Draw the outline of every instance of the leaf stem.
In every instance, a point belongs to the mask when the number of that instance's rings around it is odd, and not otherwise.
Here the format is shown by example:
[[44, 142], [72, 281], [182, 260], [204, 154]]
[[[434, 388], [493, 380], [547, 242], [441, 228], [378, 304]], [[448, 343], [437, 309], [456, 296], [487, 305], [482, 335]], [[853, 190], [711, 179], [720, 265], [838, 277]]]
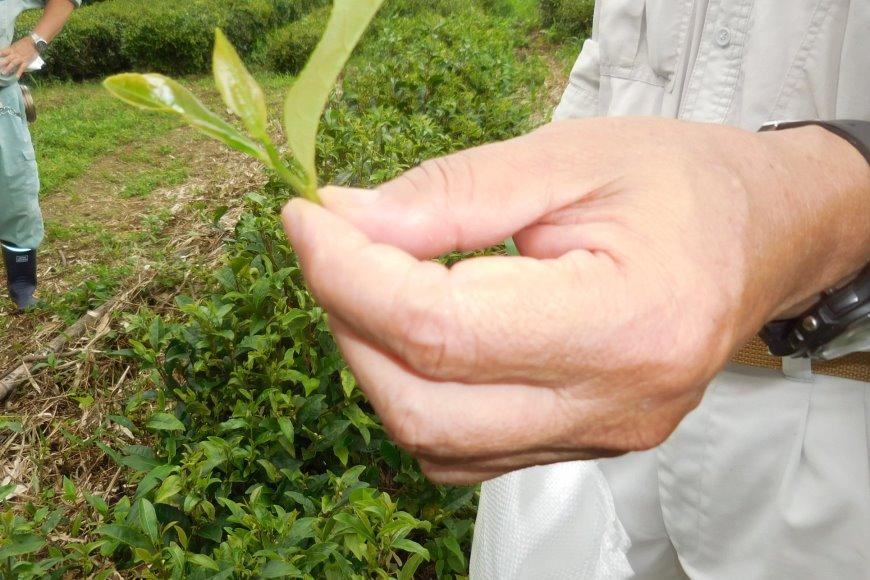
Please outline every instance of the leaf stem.
[[307, 179], [303, 180], [295, 173], [290, 170], [274, 145], [269, 141], [264, 141], [264, 146], [270, 162], [270, 164], [282, 180], [293, 188], [296, 192], [314, 203], [323, 205], [315, 189], [310, 188]]

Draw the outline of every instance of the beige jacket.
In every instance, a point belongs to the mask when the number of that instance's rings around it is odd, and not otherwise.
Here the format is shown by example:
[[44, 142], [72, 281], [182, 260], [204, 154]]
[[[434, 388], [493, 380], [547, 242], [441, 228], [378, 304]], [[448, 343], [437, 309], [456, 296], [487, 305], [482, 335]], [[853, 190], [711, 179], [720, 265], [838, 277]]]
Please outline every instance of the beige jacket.
[[596, 0], [593, 35], [584, 45], [555, 118], [598, 116], [649, 115], [732, 125], [754, 131], [770, 120], [855, 118], [870, 120], [870, 0]]

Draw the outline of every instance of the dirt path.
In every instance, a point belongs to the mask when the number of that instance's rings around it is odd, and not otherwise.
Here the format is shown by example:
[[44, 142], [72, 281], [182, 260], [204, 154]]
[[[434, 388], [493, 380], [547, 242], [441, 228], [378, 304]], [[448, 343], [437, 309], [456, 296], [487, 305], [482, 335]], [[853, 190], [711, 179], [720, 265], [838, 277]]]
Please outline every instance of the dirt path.
[[[262, 186], [265, 178], [259, 166], [182, 126], [158, 140], [124, 148], [94, 164], [85, 175], [73, 180], [42, 203], [48, 236], [39, 256], [40, 296], [46, 303], [39, 311], [21, 316], [10, 315], [11, 305], [3, 292], [0, 304], [0, 374], [16, 365], [21, 358], [38, 351], [74, 319], [124, 287], [124, 280], [133, 279], [159, 261], [178, 258], [176, 250], [200, 236], [216, 234], [207, 217], [219, 206], [236, 206], [243, 195]], [[127, 195], [131, 175], [143, 177], [133, 181], [146, 183], [145, 194]], [[160, 178], [168, 176], [181, 182], [163, 186]]]

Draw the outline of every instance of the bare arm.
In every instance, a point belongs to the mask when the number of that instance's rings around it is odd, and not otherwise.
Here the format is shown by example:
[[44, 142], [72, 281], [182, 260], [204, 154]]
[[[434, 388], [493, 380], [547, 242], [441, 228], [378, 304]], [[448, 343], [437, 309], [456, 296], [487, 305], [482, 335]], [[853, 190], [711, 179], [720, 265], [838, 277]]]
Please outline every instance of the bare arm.
[[[6, 75], [16, 74], [19, 78], [24, 73], [28, 65], [34, 61], [38, 55], [35, 43], [28, 35], [6, 48], [0, 51], [0, 72]], [[33, 31], [50, 43], [65, 25], [75, 7], [74, 3], [70, 0], [47, 0], [44, 13]]]

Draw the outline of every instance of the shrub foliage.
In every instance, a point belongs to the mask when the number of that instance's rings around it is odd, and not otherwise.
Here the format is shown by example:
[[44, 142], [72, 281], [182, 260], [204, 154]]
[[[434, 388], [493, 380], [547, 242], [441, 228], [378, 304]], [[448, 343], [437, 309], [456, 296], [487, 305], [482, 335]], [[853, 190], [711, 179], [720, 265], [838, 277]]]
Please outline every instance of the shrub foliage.
[[[95, 564], [97, 554], [125, 576], [187, 578], [362, 578], [465, 577], [477, 489], [439, 487], [427, 482], [412, 459], [389, 441], [327, 331], [327, 316], [308, 295], [298, 267], [279, 224], [278, 211], [289, 194], [275, 181], [263, 191], [248, 195], [224, 264], [214, 275], [204, 295], [180, 299], [172, 316], [143, 311], [128, 320], [129, 348], [120, 353], [144, 371], [144, 385], [110, 421], [132, 432], [139, 442], [119, 449], [97, 442], [112, 459], [127, 469], [130, 494], [110, 502], [72, 487], [63, 491], [73, 499], [81, 494], [90, 506], [75, 516], [73, 530], [60, 521], [73, 515], [64, 509], [35, 508], [24, 515], [11, 510], [0, 513], [0, 577], [112, 576], [114, 570]], [[334, 183], [371, 187], [428, 158], [486, 141], [506, 138], [527, 131], [535, 105], [534, 87], [543, 84], [543, 64], [523, 50], [527, 24], [511, 16], [496, 16], [469, 3], [445, 11], [441, 2], [391, 1], [351, 64], [323, 119], [318, 149], [322, 177]], [[84, 541], [46, 543], [47, 534], [59, 526]], [[269, 82], [286, 84], [284, 76]]]
[[272, 32], [268, 39], [265, 51], [265, 64], [270, 70], [278, 72], [297, 74], [303, 67], [319, 41], [321, 35], [325, 29], [329, 14], [329, 7], [325, 6], [313, 11], [297, 20], [294, 20]]
[[[301, 17], [309, 10], [326, 2], [322, 0], [234, 0], [230, 2], [207, 0], [107, 0], [81, 9], [74, 14], [63, 31], [52, 44], [46, 58], [47, 64], [44, 73], [57, 78], [77, 80], [104, 76], [130, 70], [150, 71], [175, 75], [206, 72], [209, 68], [215, 28], [220, 26], [243, 56], [252, 57], [257, 51], [263, 38], [283, 22]], [[40, 13], [35, 12], [22, 17], [16, 25], [19, 37], [32, 29]]]
[[541, 0], [540, 5], [542, 25], [553, 29], [559, 35], [565, 37], [575, 37], [587, 35], [592, 25], [595, 0]]

